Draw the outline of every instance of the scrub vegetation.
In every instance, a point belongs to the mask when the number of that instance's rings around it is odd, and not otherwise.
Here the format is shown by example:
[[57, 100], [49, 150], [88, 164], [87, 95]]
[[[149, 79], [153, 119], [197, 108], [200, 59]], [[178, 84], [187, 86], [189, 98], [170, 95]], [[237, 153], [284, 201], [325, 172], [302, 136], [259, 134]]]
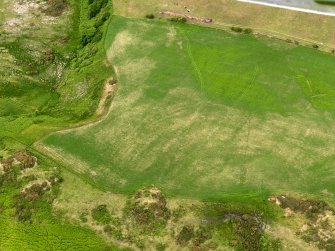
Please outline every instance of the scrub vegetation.
[[61, 215], [54, 215], [52, 212], [52, 203], [59, 193], [60, 186], [63, 181], [60, 172], [60, 168], [54, 168], [53, 163], [39, 155], [34, 155], [30, 152], [24, 151], [20, 151], [7, 158], [0, 161], [0, 236], [0, 250], [47, 250], [51, 248], [58, 250], [102, 250], [107, 246], [102, 238], [97, 236], [94, 231], [67, 223], [61, 220]]
[[[111, 10], [111, 3], [107, 1], [95, 8], [95, 17], [89, 17], [88, 13], [92, 11], [92, 7], [97, 2], [82, 1], [82, 5], [77, 1], [58, 1], [37, 2], [7, 3], [4, 8], [9, 12], [4, 21], [1, 37], [0, 48], [1, 65], [0, 70], [1, 74], [0, 101], [1, 113], [0, 123], [1, 127], [0, 138], [14, 138], [29, 145], [47, 132], [72, 124], [92, 116], [96, 110], [105, 80], [113, 73], [112, 69], [104, 64], [105, 53], [103, 49], [103, 34], [109, 19]], [[16, 17], [11, 18], [10, 12]]]
[[[87, 16], [88, 2], [84, 0], [82, 7], [79, 1], [50, 0], [43, 1], [1, 1], [0, 62], [0, 206], [0, 250], [7, 250], [116, 250], [116, 247], [109, 247], [105, 240], [94, 231], [71, 223], [63, 219], [62, 213], [53, 211], [54, 200], [58, 197], [63, 179], [59, 166], [34, 150], [27, 151], [27, 146], [46, 133], [69, 125], [93, 115], [105, 80], [112, 74], [112, 70], [104, 65], [103, 32], [107, 24], [111, 10], [111, 4], [108, 0], [93, 19], [88, 20]], [[73, 97], [71, 101], [65, 97], [71, 89], [83, 92], [77, 85], [85, 80], [81, 87], [86, 91], [85, 98]], [[87, 27], [93, 27], [94, 35], [84, 46], [81, 42]], [[76, 65], [77, 62], [85, 62], [85, 67]], [[87, 51], [91, 51], [90, 57], [86, 56]], [[91, 106], [85, 106], [82, 102], [85, 102]]]

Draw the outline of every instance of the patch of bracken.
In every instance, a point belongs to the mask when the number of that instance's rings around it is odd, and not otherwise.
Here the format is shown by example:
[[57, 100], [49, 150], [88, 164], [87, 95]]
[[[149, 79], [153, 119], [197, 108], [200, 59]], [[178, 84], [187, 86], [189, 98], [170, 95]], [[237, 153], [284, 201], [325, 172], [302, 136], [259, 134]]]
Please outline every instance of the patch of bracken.
[[165, 226], [167, 221], [170, 217], [170, 212], [167, 206], [167, 202], [164, 196], [159, 189], [155, 188], [151, 188], [149, 189], [142, 189], [136, 192], [134, 196], [130, 199], [127, 206], [125, 210], [126, 215], [133, 219], [135, 223], [143, 228], [148, 230], [156, 228], [158, 226]]
[[7, 159], [0, 161], [0, 162], [2, 165], [5, 172], [12, 167], [17, 164], [20, 168], [22, 170], [29, 168], [33, 168], [35, 166], [36, 162], [36, 158], [26, 151], [21, 151], [17, 152], [13, 155]]

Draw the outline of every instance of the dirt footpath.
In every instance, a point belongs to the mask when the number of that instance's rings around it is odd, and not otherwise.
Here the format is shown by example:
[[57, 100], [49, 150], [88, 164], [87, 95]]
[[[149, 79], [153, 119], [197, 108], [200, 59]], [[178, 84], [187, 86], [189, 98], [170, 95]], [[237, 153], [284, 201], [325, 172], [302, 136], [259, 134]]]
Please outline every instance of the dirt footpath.
[[107, 100], [115, 95], [117, 88], [116, 80], [112, 78], [109, 78], [106, 82], [101, 98], [99, 102], [98, 109], [97, 107], [96, 113], [98, 116], [102, 115], [105, 111], [106, 110]]

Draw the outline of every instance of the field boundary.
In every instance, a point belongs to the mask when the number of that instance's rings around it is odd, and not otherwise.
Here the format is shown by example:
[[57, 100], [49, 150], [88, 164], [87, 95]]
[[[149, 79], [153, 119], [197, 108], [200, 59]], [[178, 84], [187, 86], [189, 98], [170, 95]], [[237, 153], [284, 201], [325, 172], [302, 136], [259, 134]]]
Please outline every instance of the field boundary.
[[[319, 51], [325, 52], [332, 55], [332, 50], [334, 50], [335, 49], [335, 45], [326, 44], [321, 42], [304, 38], [290, 35], [287, 34], [265, 29], [252, 26], [249, 27], [253, 29], [253, 35], [258, 36], [263, 36], [267, 37], [271, 39], [275, 39], [280, 40], [286, 43], [289, 38], [293, 44], [296, 40], [297, 41], [301, 44], [299, 45], [310, 48], [310, 46], [315, 45], [319, 45]], [[236, 26], [242, 26], [238, 24], [225, 23], [221, 22], [211, 27], [207, 25], [204, 27], [214, 28], [225, 31], [230, 32], [230, 28]]]

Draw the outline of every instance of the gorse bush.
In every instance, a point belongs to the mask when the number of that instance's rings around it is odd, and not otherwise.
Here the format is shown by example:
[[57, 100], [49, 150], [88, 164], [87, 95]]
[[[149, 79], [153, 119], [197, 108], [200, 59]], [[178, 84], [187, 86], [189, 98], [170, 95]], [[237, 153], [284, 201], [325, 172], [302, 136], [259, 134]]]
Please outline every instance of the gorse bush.
[[235, 32], [241, 33], [243, 30], [241, 27], [237, 27], [233, 26], [232, 25], [231, 30]]
[[109, 0], [90, 0], [88, 1], [89, 5], [88, 18], [91, 19], [99, 14], [102, 8], [104, 8], [107, 4]]
[[184, 17], [173, 17], [169, 19], [170, 21], [175, 22], [186, 23], [187, 21], [188, 20]]
[[147, 14], [145, 17], [148, 19], [154, 19], [155, 17], [155, 15], [153, 14]]
[[[81, 35], [81, 43], [82, 47], [84, 47], [88, 44], [92, 42], [97, 42], [101, 40], [103, 35], [101, 28], [110, 17], [110, 12], [108, 6], [109, 0], [88, 0], [88, 4], [87, 19], [91, 21], [89, 22], [82, 22]], [[91, 22], [92, 19], [95, 22]]]
[[238, 33], [242, 33], [242, 32], [246, 34], [250, 34], [254, 31], [250, 28], [242, 28], [237, 26], [233, 26], [229, 29], [231, 29], [231, 31]]
[[250, 34], [254, 31], [250, 28], [246, 28], [242, 31], [246, 34]]
[[106, 12], [100, 17], [102, 18], [100, 18], [95, 22], [94, 27], [97, 28], [98, 28], [104, 24], [109, 18], [111, 14], [109, 13], [111, 12]]
[[99, 205], [93, 209], [92, 208], [91, 214], [93, 219], [97, 222], [103, 224], [107, 224], [111, 222], [111, 217], [110, 213], [107, 208], [107, 205], [103, 204], [101, 205]]

